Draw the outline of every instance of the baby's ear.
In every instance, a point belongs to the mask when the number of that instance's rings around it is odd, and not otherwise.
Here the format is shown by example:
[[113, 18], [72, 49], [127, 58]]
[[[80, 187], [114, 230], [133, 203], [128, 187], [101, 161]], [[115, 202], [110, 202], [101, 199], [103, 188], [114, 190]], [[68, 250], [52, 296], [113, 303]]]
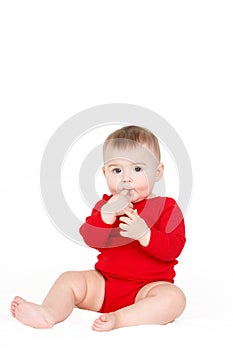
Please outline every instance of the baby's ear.
[[162, 178], [164, 170], [164, 164], [160, 163], [157, 168], [156, 171], [155, 181], [157, 182], [160, 181], [161, 177]]
[[104, 166], [103, 165], [102, 170], [105, 177], [106, 174], [106, 170]]

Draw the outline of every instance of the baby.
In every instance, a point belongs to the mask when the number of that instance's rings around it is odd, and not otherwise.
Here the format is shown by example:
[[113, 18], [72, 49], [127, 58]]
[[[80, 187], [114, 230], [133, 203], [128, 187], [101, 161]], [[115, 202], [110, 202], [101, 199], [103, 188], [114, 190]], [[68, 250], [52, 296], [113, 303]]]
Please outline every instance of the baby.
[[160, 180], [163, 174], [164, 166], [160, 162], [160, 148], [156, 136], [146, 129], [138, 126], [126, 126], [110, 134], [105, 141], [103, 148], [103, 155], [104, 161], [103, 170], [111, 195], [103, 195], [102, 199], [98, 201], [86, 221], [80, 228], [80, 232], [87, 245], [98, 250], [99, 254], [93, 270], [83, 271], [71, 271], [63, 273], [55, 282], [41, 305], [28, 302], [20, 297], [16, 296], [11, 304], [11, 312], [14, 317], [26, 325], [36, 328], [52, 328], [56, 323], [64, 321], [71, 313], [74, 307], [100, 312], [100, 316], [93, 322], [92, 329], [96, 331], [107, 331], [121, 327], [145, 324], [166, 324], [176, 319], [184, 310], [186, 302], [184, 294], [174, 283], [175, 272], [174, 267], [185, 243], [185, 230], [183, 216], [175, 200], [168, 197], [157, 197], [153, 195], [153, 189], [156, 182]]

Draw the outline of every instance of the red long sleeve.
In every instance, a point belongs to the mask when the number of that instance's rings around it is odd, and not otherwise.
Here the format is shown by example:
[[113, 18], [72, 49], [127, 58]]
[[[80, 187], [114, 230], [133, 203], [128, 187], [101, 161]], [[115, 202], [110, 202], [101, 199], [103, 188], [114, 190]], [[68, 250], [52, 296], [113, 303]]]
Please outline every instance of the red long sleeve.
[[151, 227], [151, 235], [149, 245], [143, 249], [153, 256], [161, 260], [168, 261], [176, 259], [180, 254], [185, 244], [185, 229], [183, 217], [181, 211], [175, 201], [171, 198], [167, 198], [164, 202], [164, 208], [160, 216], [156, 225]]
[[111, 231], [113, 227], [115, 226], [104, 223], [101, 217], [100, 210], [102, 206], [106, 203], [105, 199], [104, 201], [105, 195], [102, 200], [101, 200], [97, 203], [92, 211], [91, 216], [86, 217], [86, 223], [83, 224], [80, 228], [80, 233], [83, 237], [84, 240], [86, 244], [93, 248], [104, 247], [107, 245], [107, 241]]

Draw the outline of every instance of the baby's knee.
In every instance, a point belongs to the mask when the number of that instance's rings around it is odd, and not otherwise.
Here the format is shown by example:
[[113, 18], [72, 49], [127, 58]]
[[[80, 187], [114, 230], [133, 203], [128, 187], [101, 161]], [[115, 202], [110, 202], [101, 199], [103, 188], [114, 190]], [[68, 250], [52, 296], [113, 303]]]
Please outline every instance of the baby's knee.
[[177, 317], [182, 314], [186, 306], [186, 297], [183, 291], [178, 287], [173, 285], [173, 288], [172, 292], [170, 296], [171, 297], [170, 300], [171, 306], [176, 309], [177, 315]]
[[186, 305], [186, 297], [184, 293], [180, 288], [176, 287], [177, 289], [177, 298], [178, 298], [180, 303], [185, 307]]
[[65, 271], [67, 272], [63, 272], [58, 278], [57, 281], [61, 283], [66, 283], [64, 284], [72, 283], [74, 281], [78, 281], [76, 280], [82, 279], [82, 274], [81, 272], [73, 271]]
[[73, 272], [74, 271], [67, 271], [62, 273], [61, 273], [59, 277], [59, 279], [67, 279], [68, 277], [68, 280], [71, 276], [72, 278]]

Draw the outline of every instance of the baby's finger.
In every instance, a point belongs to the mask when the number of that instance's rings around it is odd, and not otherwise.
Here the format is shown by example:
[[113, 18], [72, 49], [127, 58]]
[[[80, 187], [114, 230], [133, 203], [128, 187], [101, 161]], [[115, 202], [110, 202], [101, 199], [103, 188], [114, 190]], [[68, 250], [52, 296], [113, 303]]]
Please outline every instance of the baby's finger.
[[137, 217], [138, 219], [138, 214], [136, 208], [135, 210], [131, 209], [125, 209], [124, 211], [130, 219], [135, 220]]
[[128, 205], [125, 209], [124, 207], [124, 211], [127, 209], [132, 210], [133, 208], [133, 204], [131, 203], [130, 202], [129, 207]]
[[126, 217], [127, 216], [123, 216], [119, 218], [119, 220], [127, 224], [130, 224], [132, 221], [128, 216]]
[[120, 235], [123, 237], [129, 237], [127, 231], [120, 231]]
[[126, 224], [121, 223], [120, 225], [119, 223], [119, 228], [125, 231], [127, 231], [128, 225]]

